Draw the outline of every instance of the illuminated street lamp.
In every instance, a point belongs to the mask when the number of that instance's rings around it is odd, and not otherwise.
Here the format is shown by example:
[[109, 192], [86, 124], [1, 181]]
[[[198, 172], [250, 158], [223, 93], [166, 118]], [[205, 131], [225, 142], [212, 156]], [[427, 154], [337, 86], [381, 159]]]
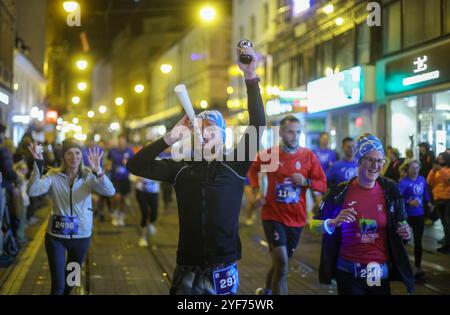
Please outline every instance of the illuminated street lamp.
[[123, 105], [124, 101], [125, 100], [121, 97], [117, 97], [115, 100], [115, 104], [118, 106], [119, 106]]
[[99, 113], [103, 114], [107, 111], [107, 107], [103, 105], [100, 105], [98, 111], [99, 109]]
[[64, 10], [68, 13], [72, 13], [73, 12], [78, 8], [78, 3], [74, 1], [65, 1], [63, 4], [63, 6]]
[[94, 111], [91, 110], [87, 112], [87, 115], [89, 118], [93, 118], [95, 115]]
[[336, 25], [340, 26], [341, 25], [344, 23], [344, 19], [342, 17], [338, 17], [335, 21]]
[[76, 116], [75, 118], [72, 119], [73, 124], [78, 124], [79, 120]]
[[88, 64], [89, 63], [85, 60], [78, 60], [76, 63], [77, 68], [80, 70], [85, 70], [87, 68]]
[[82, 91], [86, 90], [87, 86], [88, 85], [84, 82], [80, 82], [77, 84], [77, 88], [81, 91]]
[[310, 8], [310, 0], [293, 0], [293, 12], [294, 16], [298, 16], [299, 15]]
[[206, 100], [202, 100], [200, 103], [200, 107], [203, 109], [206, 109], [208, 106], [208, 102]]
[[134, 88], [135, 92], [139, 94], [143, 92], [145, 88], [143, 84], [136, 84]]
[[161, 65], [160, 69], [162, 73], [167, 74], [171, 72], [172, 70], [172, 65], [168, 64], [164, 64], [162, 65]]
[[200, 11], [200, 16], [202, 20], [206, 22], [210, 22], [213, 21], [216, 16], [216, 11], [213, 7], [207, 6], [205, 7], [203, 7]]
[[77, 96], [74, 96], [72, 99], [72, 103], [75, 104], [79, 104], [80, 100], [81, 99]]
[[334, 8], [333, 4], [329, 4], [327, 5], [322, 9], [324, 13], [328, 14], [332, 14], [330, 13], [334, 12]]
[[328, 76], [330, 76], [334, 74], [334, 72], [332, 68], [330, 67], [326, 67], [325, 71], [325, 75]]

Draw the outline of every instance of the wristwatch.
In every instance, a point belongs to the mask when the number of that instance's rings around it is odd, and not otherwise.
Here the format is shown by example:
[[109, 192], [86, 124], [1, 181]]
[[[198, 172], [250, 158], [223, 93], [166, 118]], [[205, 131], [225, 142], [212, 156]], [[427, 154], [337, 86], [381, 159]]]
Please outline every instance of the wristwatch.
[[105, 173], [100, 170], [100, 173], [95, 172], [97, 171], [92, 171], [92, 173], [98, 178], [102, 178], [100, 177], [104, 176]]

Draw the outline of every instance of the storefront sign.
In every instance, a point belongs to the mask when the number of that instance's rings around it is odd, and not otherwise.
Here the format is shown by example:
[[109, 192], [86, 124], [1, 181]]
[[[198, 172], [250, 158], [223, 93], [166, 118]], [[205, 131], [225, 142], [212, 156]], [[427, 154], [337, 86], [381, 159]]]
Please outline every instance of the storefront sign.
[[50, 124], [52, 123], [56, 123], [59, 116], [57, 111], [53, 110], [48, 110], [46, 114], [46, 122]]
[[374, 71], [371, 67], [362, 67], [358, 66], [308, 83], [307, 87], [308, 95], [308, 113], [312, 113], [339, 108], [360, 103], [373, 101], [374, 88], [372, 79]]
[[31, 119], [29, 115], [15, 115], [13, 116], [12, 117], [12, 122], [14, 123], [29, 124]]
[[2, 103], [6, 105], [10, 104], [9, 103], [9, 96], [7, 94], [0, 92], [0, 103]]
[[307, 91], [280, 91], [278, 97], [279, 98], [272, 99], [266, 102], [266, 112], [268, 116], [272, 116], [292, 112], [306, 112], [307, 106]]
[[450, 54], [450, 41], [449, 41], [423, 49], [394, 58], [390, 58], [381, 62], [379, 67], [377, 63], [377, 71], [381, 69], [380, 73], [383, 73], [383, 65], [384, 67], [384, 91], [385, 95], [392, 95], [441, 83], [450, 82], [450, 60], [448, 57]]

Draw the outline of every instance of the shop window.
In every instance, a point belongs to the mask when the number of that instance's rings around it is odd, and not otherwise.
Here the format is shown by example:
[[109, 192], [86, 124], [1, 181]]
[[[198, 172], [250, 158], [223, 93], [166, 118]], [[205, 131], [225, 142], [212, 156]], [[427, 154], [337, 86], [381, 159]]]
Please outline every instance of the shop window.
[[350, 30], [335, 38], [334, 42], [335, 54], [335, 67], [341, 70], [351, 68], [354, 64], [354, 39], [353, 30]]
[[299, 74], [298, 70], [299, 70], [296, 64], [297, 59], [294, 57], [292, 58], [291, 59], [290, 63], [291, 71], [290, 69], [291, 75], [290, 81], [289, 83], [289, 87], [294, 88], [297, 86], [299, 79]]
[[318, 77], [322, 77], [326, 75], [326, 69], [329, 68], [333, 70], [334, 70], [333, 51], [333, 40], [329, 40], [316, 46], [316, 56], [315, 60], [316, 64], [316, 70]]
[[444, 0], [443, 7], [444, 12], [443, 17], [444, 15], [444, 30], [445, 34], [449, 34], [450, 32], [450, 0]]
[[269, 18], [270, 20], [269, 13], [269, 5], [266, 1], [264, 4], [263, 11], [263, 29], [266, 30], [268, 29], [269, 25]]
[[411, 134], [416, 140], [417, 132], [417, 97], [407, 97], [399, 99], [393, 100], [391, 103], [391, 144], [395, 149], [396, 147], [403, 156], [405, 151], [405, 150], [411, 146], [410, 138]]
[[300, 86], [307, 83], [305, 76], [305, 73], [303, 63], [303, 55], [301, 54], [299, 55], [298, 55], [295, 61], [295, 64], [297, 68], [298, 77], [297, 86]]
[[351, 138], [357, 139], [361, 135], [367, 132], [373, 133], [373, 129], [371, 115], [371, 110], [368, 108], [361, 108], [358, 110], [351, 110], [348, 114], [348, 136], [353, 137]]
[[250, 19], [250, 40], [255, 41], [256, 41], [256, 22], [255, 17], [253, 14]]
[[450, 147], [450, 90], [442, 92], [433, 94], [434, 113], [435, 123], [434, 121], [435, 131], [435, 149], [436, 155], [444, 151]]
[[356, 33], [357, 31], [357, 37], [356, 41], [357, 47], [356, 52], [357, 50], [357, 64], [366, 64], [370, 62], [370, 34], [369, 27], [366, 23], [362, 23], [357, 26]]
[[242, 39], [246, 38], [245, 37], [245, 31], [244, 26], [240, 25], [242, 26], [239, 26], [239, 40]]
[[383, 10], [383, 50], [385, 54], [387, 54], [399, 50], [401, 47], [401, 4], [399, 1], [386, 6]]
[[317, 76], [316, 69], [316, 62], [315, 64], [316, 59], [315, 50], [316, 49], [312, 48], [304, 52], [304, 60], [303, 65], [304, 65], [306, 81], [310, 81], [316, 79], [316, 74]]
[[403, 5], [403, 47], [409, 47], [414, 45], [437, 37], [440, 35], [441, 19], [440, 0], [429, 0], [425, 1], [421, 0], [404, 0]]
[[289, 87], [290, 87], [290, 76], [291, 76], [290, 62], [291, 61], [287, 60], [280, 65], [279, 70], [279, 80], [278, 82], [280, 86], [281, 84], [284, 88]]

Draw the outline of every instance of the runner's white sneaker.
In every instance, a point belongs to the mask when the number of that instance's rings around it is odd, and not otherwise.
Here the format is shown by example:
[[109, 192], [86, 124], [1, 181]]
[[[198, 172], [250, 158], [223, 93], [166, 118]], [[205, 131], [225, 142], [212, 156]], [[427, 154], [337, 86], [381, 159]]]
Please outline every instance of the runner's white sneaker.
[[270, 289], [264, 288], [259, 288], [255, 290], [255, 294], [258, 295], [271, 295], [272, 293]]
[[111, 224], [114, 226], [119, 226], [118, 217], [118, 212], [116, 209], [112, 214], [111, 218], [112, 216]]
[[244, 225], [247, 226], [252, 226], [254, 224], [254, 220], [252, 219], [247, 219], [244, 221]]
[[138, 243], [139, 247], [148, 247], [148, 243], [146, 239], [144, 238], [140, 238]]
[[152, 224], [150, 224], [148, 228], [150, 236], [152, 236], [156, 233], [156, 229], [154, 225]]
[[122, 227], [126, 225], [125, 222], [125, 214], [123, 213], [121, 213], [118, 220], [118, 225]]

